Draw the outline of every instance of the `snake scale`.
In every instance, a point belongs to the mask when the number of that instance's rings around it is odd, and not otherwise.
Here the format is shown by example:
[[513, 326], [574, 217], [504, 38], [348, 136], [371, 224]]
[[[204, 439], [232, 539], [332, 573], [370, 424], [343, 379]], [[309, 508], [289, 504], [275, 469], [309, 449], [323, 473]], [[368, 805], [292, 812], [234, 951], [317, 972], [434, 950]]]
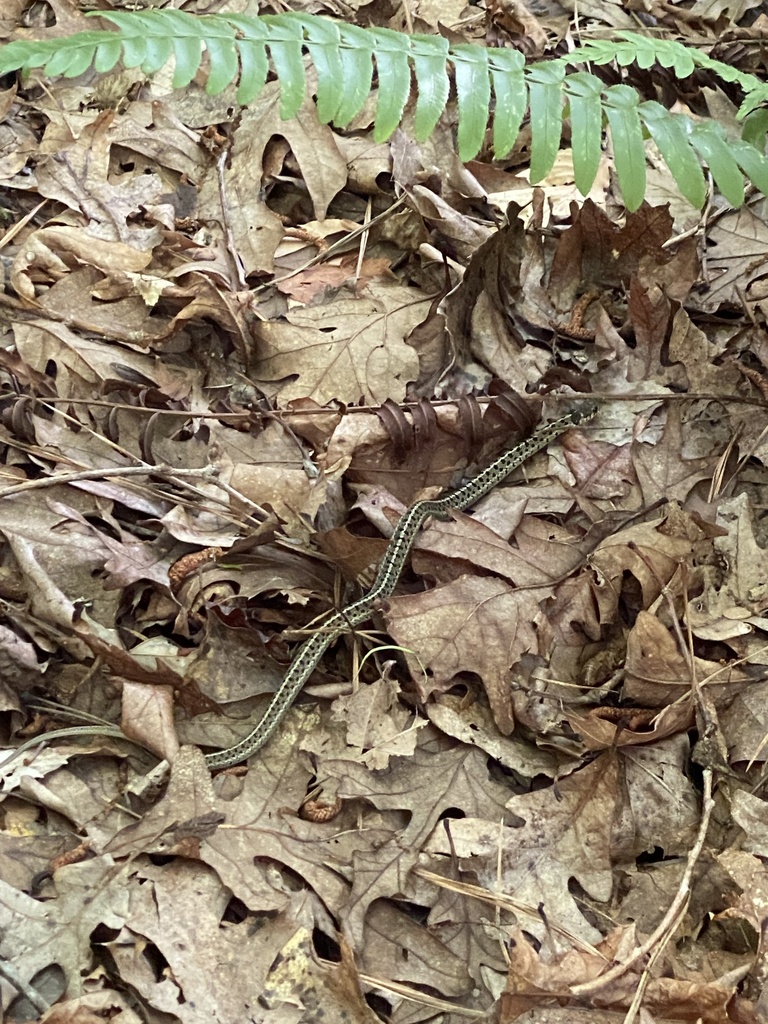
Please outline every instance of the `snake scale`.
[[327, 618], [320, 626], [298, 649], [282, 682], [255, 728], [240, 742], [230, 747], [204, 756], [207, 766], [212, 769], [230, 767], [244, 760], [260, 748], [273, 733], [312, 673], [326, 649], [345, 632], [370, 618], [378, 603], [393, 594], [414, 541], [424, 521], [429, 517], [446, 518], [451, 511], [463, 511], [495, 487], [515, 469], [568, 428], [592, 418], [598, 409], [593, 403], [585, 403], [566, 415], [541, 427], [527, 439], [501, 455], [483, 471], [459, 488], [437, 499], [419, 501], [408, 508], [397, 524], [371, 587], [364, 596]]
[[[204, 756], [209, 769], [226, 768], [240, 763], [259, 749], [273, 733], [312, 673], [326, 649], [345, 632], [369, 618], [380, 602], [393, 594], [414, 541], [427, 517], [447, 518], [451, 511], [463, 511], [500, 483], [506, 476], [570, 427], [589, 420], [596, 414], [597, 406], [591, 402], [582, 404], [566, 415], [542, 426], [526, 440], [504, 452], [484, 470], [461, 487], [437, 499], [420, 501], [409, 507], [397, 524], [370, 590], [361, 598], [327, 618], [320, 626], [298, 649], [282, 682], [255, 728], [243, 740], [232, 746]], [[57, 730], [25, 742], [0, 764], [2, 768], [25, 750], [45, 740], [92, 735], [126, 738], [117, 727], [105, 725], [88, 725]]]

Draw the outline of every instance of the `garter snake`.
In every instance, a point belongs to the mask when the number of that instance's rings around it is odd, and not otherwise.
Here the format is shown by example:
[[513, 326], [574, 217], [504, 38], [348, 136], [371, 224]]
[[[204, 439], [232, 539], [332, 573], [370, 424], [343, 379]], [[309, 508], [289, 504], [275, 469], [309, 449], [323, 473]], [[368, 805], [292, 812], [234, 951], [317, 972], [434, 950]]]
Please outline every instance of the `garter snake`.
[[408, 508], [396, 526], [371, 588], [363, 597], [330, 616], [298, 649], [282, 682], [255, 728], [240, 742], [230, 747], [204, 756], [207, 766], [212, 769], [230, 767], [244, 760], [260, 748], [272, 734], [294, 701], [299, 692], [314, 670], [325, 650], [346, 631], [360, 624], [371, 616], [378, 603], [392, 595], [417, 534], [427, 517], [447, 518], [451, 511], [463, 511], [490, 491], [515, 469], [568, 428], [592, 418], [598, 409], [593, 403], [586, 403], [568, 414], [541, 427], [527, 439], [501, 455], [483, 471], [456, 490], [438, 499], [419, 501]]
[[[378, 603], [393, 594], [414, 541], [423, 523], [428, 517], [447, 518], [451, 511], [463, 511], [493, 489], [510, 473], [570, 427], [589, 420], [596, 414], [597, 406], [590, 402], [581, 405], [566, 415], [542, 426], [527, 439], [503, 453], [483, 471], [459, 488], [437, 499], [419, 501], [408, 508], [397, 524], [371, 587], [363, 597], [329, 616], [297, 650], [284, 678], [255, 728], [237, 744], [205, 756], [206, 765], [212, 769], [225, 768], [240, 763], [259, 749], [273, 733], [312, 673], [326, 649], [345, 632], [367, 620], [376, 609]], [[23, 744], [4, 764], [14, 758], [23, 750], [43, 740], [88, 735], [101, 735], [126, 738], [116, 727], [91, 725], [58, 730]]]

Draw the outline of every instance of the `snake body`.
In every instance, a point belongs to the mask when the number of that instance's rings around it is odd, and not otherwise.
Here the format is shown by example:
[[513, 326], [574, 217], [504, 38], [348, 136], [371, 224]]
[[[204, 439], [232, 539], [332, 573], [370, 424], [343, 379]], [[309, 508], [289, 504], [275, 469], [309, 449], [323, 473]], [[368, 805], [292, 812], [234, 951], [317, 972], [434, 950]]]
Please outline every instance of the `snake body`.
[[[397, 524], [371, 588], [363, 597], [330, 616], [297, 650], [284, 679], [255, 728], [238, 744], [204, 756], [207, 766], [212, 769], [225, 768], [240, 763], [260, 748], [272, 734], [312, 673], [326, 649], [345, 632], [369, 618], [379, 602], [392, 595], [418, 532], [427, 517], [445, 518], [452, 512], [466, 509], [491, 490], [516, 468], [570, 427], [590, 419], [596, 414], [597, 406], [593, 403], [584, 403], [568, 414], [541, 427], [526, 440], [503, 453], [483, 471], [461, 487], [437, 499], [420, 501], [409, 507]], [[54, 739], [98, 735], [126, 739], [125, 735], [114, 726], [90, 724], [83, 726], [60, 729], [22, 743], [0, 766], [4, 767], [29, 748]]]
[[469, 507], [499, 484], [506, 476], [570, 427], [590, 419], [595, 415], [597, 407], [592, 403], [586, 403], [568, 414], [541, 427], [522, 443], [506, 451], [478, 475], [456, 490], [437, 499], [419, 501], [409, 507], [398, 522], [371, 587], [364, 596], [326, 619], [315, 633], [299, 646], [282, 682], [255, 728], [238, 744], [204, 756], [207, 766], [212, 769], [229, 767], [243, 761], [260, 748], [272, 734], [311, 675], [326, 649], [345, 632], [370, 618], [378, 603], [393, 594], [414, 541], [424, 521], [429, 517], [445, 518], [453, 511], [461, 511]]

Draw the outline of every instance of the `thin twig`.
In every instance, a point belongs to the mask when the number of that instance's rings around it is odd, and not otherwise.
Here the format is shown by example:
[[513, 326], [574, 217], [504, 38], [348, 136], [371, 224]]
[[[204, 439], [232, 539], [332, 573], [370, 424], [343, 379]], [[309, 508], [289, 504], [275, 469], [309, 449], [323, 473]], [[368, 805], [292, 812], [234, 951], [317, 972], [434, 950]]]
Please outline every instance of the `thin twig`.
[[20, 493], [47, 488], [63, 483], [68, 483], [86, 480], [96, 480], [117, 477], [128, 477], [145, 475], [157, 475], [170, 478], [177, 477], [192, 477], [207, 478], [214, 477], [218, 471], [216, 467], [210, 466], [194, 469], [180, 469], [166, 465], [147, 465], [123, 467], [108, 467], [54, 475], [37, 480], [28, 481], [0, 490], [0, 498], [4, 498]]
[[403, 195], [393, 202], [390, 206], [368, 222], [349, 232], [322, 252], [317, 254], [305, 263], [289, 271], [285, 275], [275, 277], [270, 281], [251, 289], [254, 296], [292, 278], [317, 264], [325, 261], [337, 253], [345, 251], [350, 242], [362, 234], [367, 232], [375, 225], [392, 215], [394, 211], [405, 203], [407, 196]]
[[651, 936], [642, 944], [635, 949], [628, 959], [610, 969], [604, 974], [588, 982], [570, 987], [570, 993], [575, 996], [582, 997], [603, 988], [627, 972], [636, 961], [646, 956], [674, 925], [680, 912], [690, 895], [691, 883], [694, 868], [701, 854], [709, 826], [711, 814], [714, 808], [714, 801], [712, 797], [712, 769], [705, 769], [703, 773], [704, 777], [704, 790], [701, 820], [697, 839], [687, 858], [686, 868], [675, 897], [663, 919]]
[[488, 1020], [488, 1011], [475, 1010], [459, 1006], [446, 1000], [437, 998], [390, 979], [385, 979], [360, 972], [358, 976], [361, 981], [378, 989], [396, 994], [415, 1003], [437, 1010], [446, 1011], [454, 1015], [475, 1019]]
[[[538, 908], [525, 904], [502, 892], [495, 892], [474, 884], [449, 878], [418, 866], [412, 869], [413, 874], [441, 888], [480, 900], [493, 906], [499, 906], [521, 916], [527, 917], [536, 922], [541, 923], [541, 915]], [[549, 928], [575, 946], [594, 956], [603, 956], [595, 947], [572, 932], [551, 922]]]
[[240, 257], [232, 228], [231, 208], [229, 202], [227, 192], [225, 170], [230, 153], [231, 141], [228, 139], [216, 161], [217, 180], [222, 214], [222, 220], [225, 236], [226, 246], [234, 271], [236, 285], [240, 291], [245, 291], [247, 287], [245, 271]]
[[[179, 485], [201, 500], [203, 504], [193, 505], [185, 499], [159, 494], [162, 500], [174, 500], [181, 504], [185, 503], [190, 507], [194, 507], [198, 512], [205, 511], [213, 515], [223, 514], [238, 525], [242, 524], [242, 519], [231, 514], [229, 503], [179, 480]], [[56, 409], [45, 400], [43, 406], [78, 427], [85, 429], [94, 437], [125, 458], [131, 459], [139, 463], [139, 468], [149, 465], [130, 452], [91, 428], [81, 424], [77, 419], [62, 411]], [[245, 506], [250, 508], [257, 519], [264, 521], [269, 518], [269, 513], [230, 485], [218, 479], [216, 485]], [[50, 458], [50, 452], [39, 446], [25, 445], [14, 439], [5, 442], [14, 445], [20, 450], [46, 458]], [[174, 482], [174, 478], [190, 472], [190, 470], [175, 470], [169, 478], [170, 482]], [[212, 502], [221, 507], [225, 513], [220, 513], [208, 506], [207, 502]], [[65, 477], [61, 474], [55, 478], [58, 482]], [[126, 409], [134, 408], [127, 405]], [[184, 413], [187, 418], [190, 414]]]
[[[237, 412], [203, 411], [192, 413], [187, 409], [157, 409], [126, 404], [103, 399], [56, 397], [41, 399], [31, 395], [20, 396], [14, 393], [6, 392], [0, 394], [0, 401], [22, 397], [44, 405], [62, 415], [61, 410], [56, 408], [58, 404], [122, 410], [130, 413], [200, 420], [212, 419], [224, 422], [237, 422], [252, 417], [256, 418], [281, 420], [285, 419], [328, 416], [340, 416], [339, 410], [322, 406], [314, 408], [292, 410], [288, 409], [248, 410]], [[761, 397], [734, 394], [728, 395], [705, 392], [697, 392], [666, 394], [638, 392], [632, 393], [593, 392], [588, 393], [568, 392], [552, 393], [547, 396], [548, 401], [567, 401], [583, 399], [615, 403], [634, 403], [640, 401], [654, 402], [665, 405], [673, 402], [716, 401], [725, 405], [740, 405], [753, 406], [764, 410], [768, 409], [768, 403]], [[379, 411], [380, 405], [347, 406], [343, 415], [360, 415]], [[436, 409], [455, 407], [455, 399], [433, 399], [429, 404]], [[475, 399], [479, 405], [484, 406], [495, 400], [491, 397], [479, 395]], [[397, 406], [407, 413], [413, 409], [413, 402], [401, 402]]]
[[688, 908], [690, 895], [680, 907], [676, 918], [671, 924], [667, 933], [652, 952], [635, 991], [631, 1004], [626, 1013], [622, 1024], [634, 1024], [635, 1019], [641, 1007], [644, 996], [651, 978], [654, 966], [664, 951]]

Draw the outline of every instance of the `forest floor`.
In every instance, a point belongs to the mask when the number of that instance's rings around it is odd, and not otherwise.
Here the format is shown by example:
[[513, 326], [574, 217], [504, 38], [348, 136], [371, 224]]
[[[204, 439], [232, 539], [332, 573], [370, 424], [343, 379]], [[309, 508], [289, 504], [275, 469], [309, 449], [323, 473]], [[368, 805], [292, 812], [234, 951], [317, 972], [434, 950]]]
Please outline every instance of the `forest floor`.
[[[768, 200], [753, 192], [738, 210], [713, 193], [702, 212], [687, 204], [649, 141], [647, 204], [625, 213], [607, 146], [589, 198], [576, 192], [569, 148], [535, 189], [528, 183], [526, 133], [509, 159], [458, 160], [451, 106], [426, 144], [413, 142], [409, 110], [389, 142], [374, 142], [370, 106], [343, 132], [319, 123], [310, 98], [294, 120], [280, 121], [277, 82], [241, 111], [231, 90], [209, 97], [202, 77], [175, 91], [169, 73], [119, 69], [70, 79], [7, 75], [0, 85], [0, 331], [0, 738], [9, 755], [29, 736], [40, 740], [0, 768], [0, 992], [7, 1021], [148, 1023], [463, 1022], [766, 1021], [768, 900], [768, 519]], [[363, 595], [404, 509], [468, 478], [538, 422], [567, 414], [582, 396], [597, 400], [598, 416], [563, 433], [472, 508], [422, 529], [395, 596], [378, 606], [373, 622], [333, 644], [274, 736], [246, 765], [211, 776], [201, 753], [233, 745], [253, 726], [318, 617]], [[643, 28], [629, 5], [546, 3], [472, 6], [449, 0], [413, 8], [413, 30], [520, 48], [534, 61], [561, 50], [575, 34]], [[655, 29], [765, 78], [768, 19], [751, 4], [649, 2], [643, 16]], [[734, 128], [738, 98], [702, 72], [685, 81], [662, 69], [624, 73], [647, 96]], [[4, 0], [0, 42], [93, 29], [76, 0]], [[97, 734], [45, 741], [45, 731], [94, 721], [120, 727], [129, 740]], [[256, 12], [255, 4], [199, 1], [185, 10]], [[150, 790], [144, 781], [161, 757], [173, 764], [168, 782]], [[382, 3], [378, 24], [405, 30], [404, 11]]]

